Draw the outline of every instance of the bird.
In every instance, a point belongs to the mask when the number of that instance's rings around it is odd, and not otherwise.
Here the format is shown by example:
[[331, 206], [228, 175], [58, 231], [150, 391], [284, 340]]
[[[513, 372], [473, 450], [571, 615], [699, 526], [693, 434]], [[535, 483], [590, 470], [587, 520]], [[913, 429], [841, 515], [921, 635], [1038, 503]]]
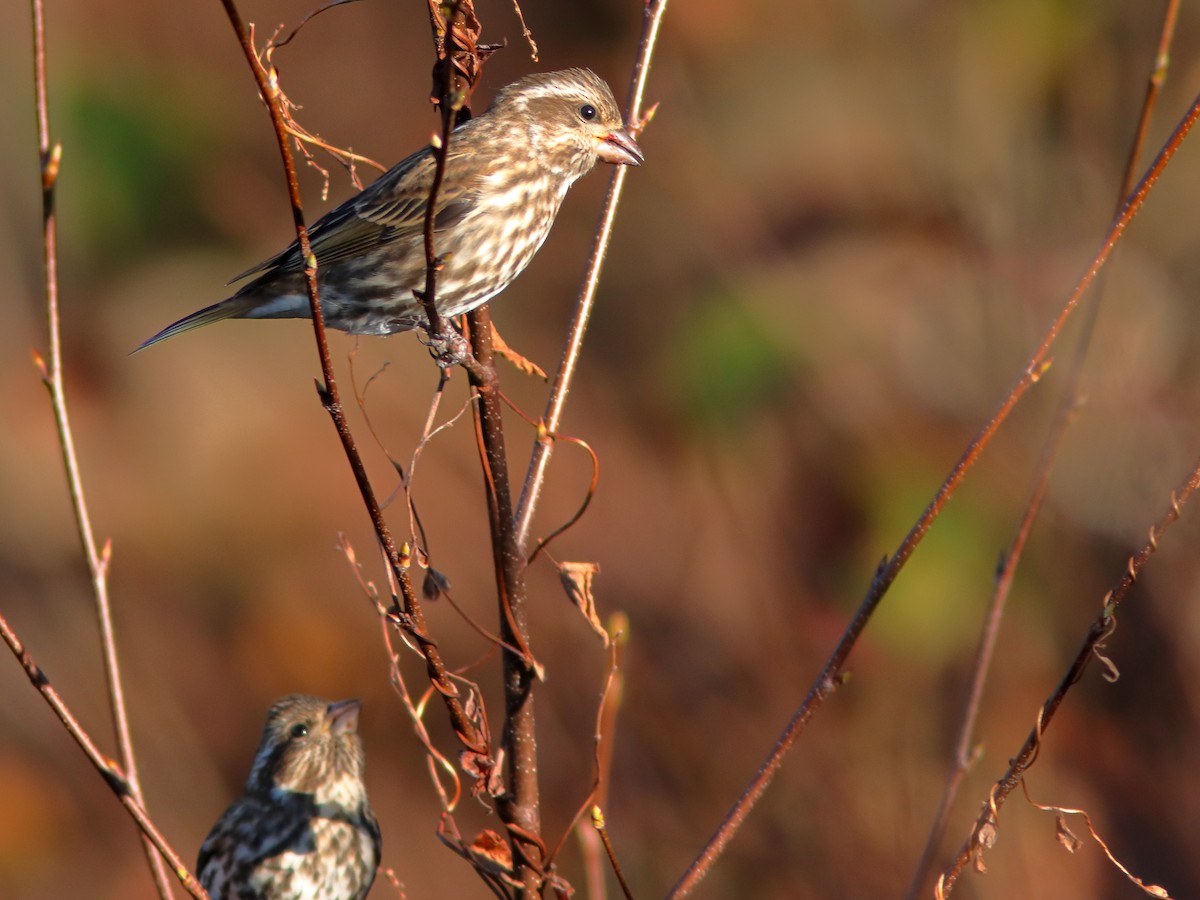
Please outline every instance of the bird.
[[331, 703], [311, 696], [291, 695], [276, 701], [271, 708], [243, 792], [221, 815], [200, 848], [196, 871], [198, 879], [213, 900], [363, 900], [374, 880], [381, 853], [380, 830], [369, 806], [363, 776], [364, 756], [357, 730], [361, 701], [347, 700]]
[[[472, 310], [502, 291], [528, 264], [547, 236], [569, 187], [601, 161], [617, 165], [640, 166], [645, 157], [623, 120], [609, 85], [590, 70], [578, 68], [528, 75], [500, 89], [487, 111], [454, 129], [447, 146], [445, 170], [434, 210], [434, 251], [440, 262], [434, 301], [439, 315], [448, 318]], [[318, 219], [308, 231], [316, 260], [321, 307], [326, 326], [352, 334], [381, 335], [428, 327], [424, 307], [414, 292], [424, 291], [426, 277], [425, 214], [436, 169], [432, 144], [408, 156], [359, 193]], [[178, 320], [144, 342], [138, 351], [181, 333], [227, 318], [310, 318], [304, 258], [296, 241], [290, 247], [232, 279], [231, 283], [256, 275], [231, 297]]]

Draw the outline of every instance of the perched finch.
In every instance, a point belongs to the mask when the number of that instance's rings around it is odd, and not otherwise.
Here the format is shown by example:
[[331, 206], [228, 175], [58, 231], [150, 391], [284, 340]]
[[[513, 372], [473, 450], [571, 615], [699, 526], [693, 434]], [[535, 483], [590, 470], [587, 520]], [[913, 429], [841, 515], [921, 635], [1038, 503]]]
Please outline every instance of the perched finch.
[[198, 879], [214, 900], [362, 900], [373, 882], [380, 855], [380, 832], [368, 804], [363, 777], [363, 751], [356, 730], [361, 703], [357, 699], [331, 703], [313, 697], [294, 695], [278, 700], [271, 709], [243, 793], [220, 817], [201, 847], [197, 864]]
[[[436, 199], [434, 249], [442, 264], [436, 283], [436, 306], [440, 315], [450, 317], [474, 309], [504, 289], [527, 265], [548, 234], [568, 188], [599, 161], [638, 166], [644, 156], [626, 129], [610, 88], [590, 70], [572, 69], [527, 76], [501, 89], [487, 112], [466, 122], [451, 134], [444, 178]], [[354, 334], [391, 334], [427, 324], [424, 309], [413, 293], [425, 288], [424, 218], [436, 166], [432, 147], [426, 147], [399, 163], [364, 190], [318, 220], [308, 232], [318, 264], [319, 293], [326, 325]], [[145, 342], [140, 349], [179, 333], [226, 318], [306, 318], [311, 316], [300, 246], [295, 244], [233, 280], [257, 274], [232, 297], [179, 320]]]

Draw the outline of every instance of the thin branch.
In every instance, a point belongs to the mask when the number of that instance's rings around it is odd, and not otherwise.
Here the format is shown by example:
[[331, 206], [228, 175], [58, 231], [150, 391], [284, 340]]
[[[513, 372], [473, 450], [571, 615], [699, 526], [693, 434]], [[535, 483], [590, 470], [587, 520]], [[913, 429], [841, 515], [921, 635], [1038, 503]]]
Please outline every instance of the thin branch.
[[[126, 709], [108, 593], [107, 572], [111, 554], [111, 543], [98, 550], [91, 523], [71, 427], [64, 385], [57, 274], [57, 227], [55, 195], [62, 149], [59, 143], [51, 144], [46, 79], [46, 48], [43, 0], [32, 0], [35, 91], [42, 187], [44, 287], [49, 345], [49, 361], [35, 353], [35, 359], [52, 405], [72, 507], [82, 548], [88, 565], [101, 639], [102, 653], [111, 713], [121, 761], [133, 799], [140, 806], [143, 802]], [[159, 896], [165, 900], [171, 896], [168, 877], [160, 857], [149, 840], [143, 838], [143, 848]]]
[[[905, 900], [917, 900], [930, 876], [937, 851], [945, 832], [950, 810], [965, 777], [973, 764], [976, 755], [972, 750], [976, 724], [1000, 626], [1020, 558], [1033, 524], [1041, 508], [1048, 485], [1051, 466], [1070, 424], [1069, 416], [1057, 422], [1043, 453], [1043, 458], [1034, 488], [1014, 537], [998, 568], [991, 600], [976, 653], [968, 697], [964, 705], [956, 743], [951, 758], [950, 772], [930, 828], [922, 854], [909, 885]], [[1073, 386], [1069, 396], [1075, 396]]]
[[626, 900], [633, 900], [633, 894], [618, 860], [614, 849], [607, 833], [606, 824], [601, 807], [597, 805], [592, 808], [592, 824], [602, 842], [611, 866], [619, 885]]
[[860, 606], [809, 691], [751, 781], [691, 865], [671, 891], [669, 897], [684, 897], [698, 885], [766, 790], [786, 755], [837, 681], [850, 654], [879, 603], [946, 503], [1024, 394], [1038, 382], [1050, 364], [1049, 352], [1065, 325], [1113, 251], [1130, 222], [1143, 205], [1148, 194], [1200, 116], [1199, 94], [1110, 226], [1097, 252], [1027, 363], [1021, 375], [992, 416], [974, 436], [930, 502], [892, 556], [882, 561]]
[[974, 858], [978, 861], [995, 840], [998, 827], [998, 813], [1006, 798], [1023, 780], [1024, 774], [1034, 762], [1041, 745], [1042, 736], [1070, 688], [1079, 680], [1094, 656], [1106, 666], [1105, 678], [1116, 680], [1115, 667], [1103, 654], [1104, 642], [1115, 626], [1115, 614], [1168, 529], [1179, 519], [1183, 507], [1200, 486], [1200, 458], [1180, 487], [1171, 493], [1169, 508], [1151, 528], [1146, 543], [1128, 560], [1122, 575], [1103, 600], [1101, 612], [1092, 623], [1080, 648], [1055, 690], [1040, 708], [1036, 722], [1020, 751], [1014, 756], [1007, 771], [991, 789], [988, 801], [955, 859], [939, 879], [936, 893], [939, 898], [948, 897], [964, 867]]
[[[522, 552], [527, 551], [532, 520], [540, 495], [553, 446], [553, 436], [559, 429], [567, 397], [577, 368], [586, 329], [594, 306], [596, 289], [609, 244], [627, 171], [627, 166], [616, 166], [612, 174], [589, 261], [562, 357], [555, 375], [538, 440], [534, 446], [516, 513], [517, 545]], [[647, 120], [641, 113], [651, 63], [668, 0], [644, 0], [644, 23], [627, 102], [627, 116], [637, 132]]]
[[[433, 68], [433, 88], [431, 99], [438, 106], [441, 116], [441, 133], [432, 145], [435, 167], [423, 220], [423, 238], [426, 263], [426, 275], [423, 291], [415, 292], [425, 311], [428, 324], [428, 333], [432, 341], [450, 341], [458, 337], [450, 326], [443, 322], [436, 303], [436, 281], [443, 262], [436, 254], [434, 237], [437, 200], [444, 181], [452, 132], [460, 124], [471, 117], [470, 98], [481, 72], [482, 59], [477, 40], [482, 28], [475, 15], [472, 0], [451, 0], [447, 3], [430, 1], [429, 12], [437, 59]], [[475, 367], [468, 355], [450, 350], [445, 357], [460, 363], [470, 371]]]
[[1146, 91], [1126, 166], [1120, 194], [1123, 199], [1133, 189], [1134, 175], [1137, 170], [1137, 161], [1144, 145], [1149, 126], [1162, 86], [1165, 81], [1170, 59], [1170, 48], [1174, 38], [1179, 8], [1179, 0], [1168, 0], [1160, 33], [1160, 38], [1152, 71], [1147, 83]]
[[[972, 673], [971, 686], [962, 714], [948, 777], [921, 855], [908, 889], [905, 900], [915, 900], [929, 880], [936, 854], [946, 830], [950, 810], [972, 763], [971, 746], [1000, 625], [1024, 547], [1050, 485], [1050, 472], [1063, 440], [1084, 399], [1080, 388], [1085, 361], [1104, 295], [1104, 280], [1097, 285], [1096, 302], [1088, 306], [1058, 407], [1037, 466], [1037, 478], [1012, 543], [1002, 558]], [[1117, 213], [1132, 189], [1150, 120], [1165, 78], [1178, 10], [1178, 0], [1170, 0], [1163, 17], [1163, 27], [1134, 136], [1117, 195]]]
[[587, 827], [582, 824], [583, 815], [606, 807], [610, 781], [617, 717], [624, 699], [624, 680], [623, 664], [630, 628], [628, 617], [619, 611], [610, 618], [606, 631], [609, 636], [609, 667], [601, 693], [596, 718], [593, 743], [594, 761], [593, 781], [584, 800], [548, 857], [549, 862], [557, 859], [571, 833], [575, 833], [579, 841], [585, 874], [585, 895], [592, 900], [602, 900], [606, 895], [603, 870], [600, 855], [607, 842], [602, 840], [595, 827]]
[[286, 177], [291, 209], [301, 253], [306, 262], [305, 271], [315, 338], [322, 372], [322, 381], [317, 383], [317, 390], [324, 407], [332, 419], [379, 542], [389, 564], [404, 606], [393, 618], [417, 643], [426, 661], [427, 674], [445, 703], [458, 738], [469, 751], [485, 759], [490, 752], [461, 703], [458, 690], [449, 676], [438, 646], [428, 631], [421, 604], [408, 576], [409, 555], [398, 547], [384, 517], [344, 413], [329, 353], [316, 276], [317, 260], [312, 252], [304, 222], [298, 182], [279, 94], [277, 71], [273, 68], [264, 71], [260, 66], [247, 29], [233, 0], [221, 0], [270, 113]]
[[[1083, 402], [1081, 387], [1083, 370], [1104, 294], [1104, 284], [1097, 285], [1096, 301], [1088, 306], [1054, 419], [1042, 450], [1034, 486], [1015, 536], [1002, 558], [976, 656], [967, 700], [964, 706], [946, 784], [927, 837], [926, 843], [909, 885], [905, 900], [914, 900], [923, 891], [933, 869], [934, 859], [946, 830], [950, 810], [971, 764], [975, 727], [1000, 625], [1014, 578], [1026, 541], [1042, 505], [1049, 483], [1051, 469], [1063, 440]], [[1165, 78], [1178, 10], [1178, 0], [1169, 0], [1163, 19], [1159, 44], [1117, 197], [1117, 213], [1132, 188], [1152, 113]]]
[[[103, 754], [66, 705], [52, 686], [49, 678], [37, 664], [4, 617], [0, 614], [0, 636], [10, 649], [31, 682], [131, 816], [141, 832], [144, 840], [150, 844], [154, 857], [162, 869], [162, 860], [166, 859], [185, 890], [197, 900], [208, 900], [208, 896], [155, 825], [136, 796], [127, 772]], [[164, 895], [160, 889], [160, 895], [171, 896], [168, 886]]]

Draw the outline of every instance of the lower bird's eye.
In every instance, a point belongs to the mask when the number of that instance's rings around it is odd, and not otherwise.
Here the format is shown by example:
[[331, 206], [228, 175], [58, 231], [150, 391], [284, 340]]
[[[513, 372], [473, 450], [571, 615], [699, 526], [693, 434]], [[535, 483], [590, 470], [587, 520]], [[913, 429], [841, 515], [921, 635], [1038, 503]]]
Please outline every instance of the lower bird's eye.
[[579, 111], [580, 117], [586, 121], [594, 119], [597, 113], [595, 107], [589, 104], [586, 104], [580, 107]]
[[293, 738], [301, 738], [307, 736], [309, 732], [309, 729], [307, 725], [303, 723], [298, 723], [291, 728], [290, 735]]

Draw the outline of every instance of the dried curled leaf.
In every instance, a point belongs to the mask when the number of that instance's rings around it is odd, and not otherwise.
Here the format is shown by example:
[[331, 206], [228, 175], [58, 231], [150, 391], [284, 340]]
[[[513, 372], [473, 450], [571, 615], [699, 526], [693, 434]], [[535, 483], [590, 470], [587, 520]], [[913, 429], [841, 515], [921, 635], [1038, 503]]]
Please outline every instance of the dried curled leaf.
[[610, 636], [597, 615], [592, 587], [593, 578], [599, 573], [599, 564], [589, 562], [564, 562], [559, 564], [559, 575], [568, 597], [584, 616], [594, 631], [602, 638], [605, 648], [610, 644]]
[[503, 339], [493, 323], [491, 324], [493, 348], [495, 354], [503, 358], [524, 374], [535, 376], [544, 382], [548, 380], [545, 370], [513, 348]]
[[506, 840], [496, 832], [490, 829], [484, 829], [476, 835], [468, 849], [472, 860], [481, 868], [495, 875], [509, 875], [512, 871], [512, 861], [511, 850]]
[[459, 756], [459, 765], [464, 772], [473, 779], [472, 794], [476, 796], [486, 795], [496, 797], [504, 793], [505, 789], [501, 769], [496, 760], [484, 754], [469, 750], [463, 750]]
[[429, 602], [435, 602], [444, 594], [450, 591], [450, 583], [448, 577], [437, 569], [429, 567], [422, 582], [422, 594], [424, 599]]
[[1056, 817], [1056, 836], [1060, 844], [1071, 853], [1076, 852], [1082, 845], [1082, 841], [1072, 832], [1068, 826], [1064, 815], [1060, 814]]

